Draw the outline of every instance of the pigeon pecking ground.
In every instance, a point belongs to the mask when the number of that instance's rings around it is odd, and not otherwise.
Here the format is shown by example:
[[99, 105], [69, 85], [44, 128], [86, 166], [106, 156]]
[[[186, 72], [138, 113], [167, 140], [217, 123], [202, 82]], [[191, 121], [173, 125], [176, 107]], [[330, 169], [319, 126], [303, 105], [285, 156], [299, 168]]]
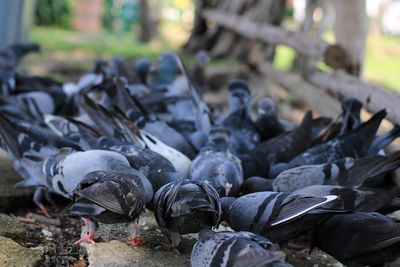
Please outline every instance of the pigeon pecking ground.
[[[75, 83], [63, 83], [49, 77], [33, 76], [18, 71], [17, 66], [26, 54], [39, 51], [38, 45], [13, 45], [0, 52], [0, 146], [8, 158], [1, 156], [1, 170], [4, 178], [0, 180], [0, 208], [7, 214], [0, 214], [0, 264], [13, 266], [266, 266], [351, 266], [380, 266], [400, 258], [400, 220], [387, 216], [400, 208], [398, 178], [393, 173], [400, 165], [400, 151], [387, 154], [382, 150], [400, 135], [400, 127], [396, 126], [381, 135], [377, 131], [387, 113], [383, 109], [366, 120], [361, 120], [362, 103], [355, 99], [344, 100], [337, 118], [315, 117], [312, 111], [300, 112], [296, 121], [284, 120], [279, 106], [263, 91], [255, 91], [246, 79], [232, 79], [226, 83], [227, 113], [221, 106], [208, 103], [205, 99], [217, 99], [222, 93], [207, 87], [207, 82], [189, 71], [175, 52], [162, 53], [157, 63], [142, 58], [131, 64], [118, 56], [109, 61], [97, 61], [93, 71], [86, 73]], [[258, 100], [257, 119], [253, 113], [253, 97], [257, 92], [264, 96]], [[335, 259], [318, 249], [333, 255]]]

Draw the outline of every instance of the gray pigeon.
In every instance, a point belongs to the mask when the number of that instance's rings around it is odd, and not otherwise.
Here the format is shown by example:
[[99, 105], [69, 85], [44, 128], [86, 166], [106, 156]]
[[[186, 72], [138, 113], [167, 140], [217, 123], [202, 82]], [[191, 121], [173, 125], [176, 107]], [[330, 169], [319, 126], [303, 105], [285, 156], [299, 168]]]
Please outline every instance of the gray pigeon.
[[331, 163], [339, 159], [346, 157], [361, 157], [365, 156], [369, 148], [375, 137], [375, 135], [382, 121], [387, 114], [385, 110], [382, 110], [375, 114], [367, 121], [363, 123], [354, 130], [333, 139], [327, 142], [310, 148], [294, 158], [289, 163], [290, 167], [296, 167], [304, 165], [309, 165]]
[[283, 192], [292, 192], [308, 186], [325, 184], [360, 187], [365, 184], [373, 182], [388, 173], [394, 170], [400, 166], [400, 151], [397, 151], [387, 156], [377, 156], [369, 158], [354, 159], [349, 157], [338, 160], [330, 164], [308, 165], [298, 167], [287, 170], [280, 173], [273, 183], [274, 191]]
[[[128, 160], [121, 154], [113, 151], [97, 150], [88, 150], [83, 152], [68, 148], [58, 149], [49, 145], [43, 145], [22, 132], [18, 132], [14, 125], [6, 120], [1, 120], [0, 134], [6, 146], [6, 150], [14, 160], [14, 167], [20, 174], [25, 179], [16, 186], [35, 186], [42, 190], [46, 190], [68, 198], [72, 198], [72, 192], [87, 174], [94, 171], [135, 171], [130, 165]], [[147, 185], [145, 189], [147, 199], [151, 200], [153, 194], [153, 190], [146, 178], [142, 174], [143, 184]], [[47, 213], [38, 197], [44, 194], [38, 191], [34, 200], [42, 210]]]
[[260, 267], [288, 267], [292, 266], [284, 261], [285, 255], [283, 252], [277, 250], [271, 241], [261, 236], [259, 236], [249, 232], [215, 232], [208, 230], [204, 230], [199, 233], [199, 239], [194, 245], [191, 256], [191, 263], [192, 267], [239, 267], [243, 266]]
[[390, 265], [385, 265], [400, 259], [400, 221], [377, 213], [368, 213], [360, 212], [357, 213], [337, 215], [325, 223], [316, 232], [314, 236], [314, 241], [316, 246], [332, 256], [345, 265], [350, 267], [369, 266], [398, 266], [398, 264]]
[[248, 231], [268, 237], [272, 242], [281, 242], [298, 237], [299, 234], [307, 233], [321, 221], [331, 217], [331, 214], [338, 211], [327, 211], [317, 208], [337, 199], [337, 196], [331, 195], [319, 197], [311, 197], [286, 193], [266, 192], [258, 192], [243, 196], [239, 198], [222, 198], [221, 200], [223, 211], [223, 217], [230, 227], [236, 231]]
[[127, 159], [121, 154], [116, 152], [101, 150], [90, 150], [82, 152], [77, 152], [70, 149], [62, 149], [58, 154], [51, 157], [43, 158], [39, 156], [26, 156], [20, 159], [21, 165], [34, 177], [40, 180], [42, 184], [54, 192], [68, 198], [72, 198], [72, 192], [87, 174], [93, 171], [130, 170], [131, 168]]
[[29, 43], [27, 44], [15, 44], [7, 47], [1, 50], [0, 51], [0, 69], [3, 70], [15, 70], [15, 69], [19, 64], [22, 58], [28, 54], [32, 52], [39, 52], [40, 48], [38, 44], [33, 43]]
[[214, 187], [220, 195], [230, 195], [235, 196], [239, 193], [240, 187], [243, 182], [243, 173], [240, 161], [235, 155], [228, 143], [229, 131], [225, 128], [214, 128], [210, 133], [209, 140], [205, 147], [200, 152], [196, 158], [194, 159], [190, 169], [190, 177], [195, 180], [205, 181]]
[[240, 154], [242, 153], [246, 153], [251, 150], [259, 144], [261, 138], [257, 128], [251, 117], [251, 98], [250, 91], [245, 81], [241, 80], [232, 80], [229, 85], [229, 115], [222, 121], [222, 125], [230, 130], [231, 134], [229, 140], [236, 153]]
[[278, 118], [277, 109], [274, 100], [268, 97], [264, 97], [258, 100], [258, 115], [257, 119], [255, 123], [262, 139], [262, 141], [272, 138], [282, 133], [285, 131], [284, 127], [281, 123]]
[[[87, 229], [80, 239], [76, 243], [78, 244], [84, 241], [87, 241], [94, 244], [93, 236], [97, 227], [97, 222], [108, 224], [131, 222], [137, 219], [144, 209], [146, 196], [145, 195], [144, 187], [141, 181], [140, 173], [113, 171], [93, 171], [86, 175], [73, 192], [73, 204], [67, 215], [74, 216], [78, 216], [86, 219], [85, 222]], [[135, 226], [132, 224], [132, 236], [127, 239], [127, 243], [134, 245], [141, 244], [136, 234]]]
[[220, 199], [215, 189], [206, 183], [201, 181], [181, 180], [169, 183], [158, 190], [154, 197], [154, 210], [156, 221], [166, 236], [168, 236], [172, 249], [176, 249], [180, 242], [182, 234], [196, 233], [203, 229], [209, 229], [218, 225], [222, 214]]
[[344, 158], [344, 159], [336, 161], [330, 164], [308, 165], [298, 167], [287, 170], [279, 174], [277, 178], [273, 181], [273, 187], [274, 191], [281, 192], [292, 192], [298, 189], [313, 185], [321, 185], [330, 181], [334, 181], [338, 176], [342, 172], [354, 166], [355, 160], [352, 158]]

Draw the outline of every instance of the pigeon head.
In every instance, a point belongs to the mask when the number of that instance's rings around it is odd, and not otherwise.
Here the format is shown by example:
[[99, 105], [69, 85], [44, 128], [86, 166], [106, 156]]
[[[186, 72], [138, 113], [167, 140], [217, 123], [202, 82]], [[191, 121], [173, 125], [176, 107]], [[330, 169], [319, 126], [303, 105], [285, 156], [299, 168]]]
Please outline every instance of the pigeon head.
[[222, 197], [221, 199], [220, 197], [222, 211], [223, 211], [222, 221], [228, 222], [229, 224], [229, 220], [232, 207], [234, 202], [237, 198], [233, 197]]
[[356, 116], [358, 114], [359, 117], [360, 111], [363, 105], [358, 99], [354, 98], [348, 98], [350, 99], [345, 99], [341, 104], [342, 110], [345, 111], [345, 110], [354, 112]]
[[232, 113], [239, 109], [244, 108], [244, 106], [250, 115], [251, 113], [251, 94], [246, 81], [237, 79], [232, 81], [231, 81], [228, 86], [229, 90], [229, 112]]
[[107, 67], [108, 69], [109, 63], [107, 61], [101, 60], [97, 60], [95, 63], [94, 67], [92, 72], [96, 74], [105, 74], [106, 72]]
[[268, 97], [262, 97], [258, 102], [258, 115], [261, 116], [276, 116], [276, 111], [277, 113], [276, 106], [274, 100]]
[[222, 195], [228, 196], [237, 194], [239, 190], [239, 185], [238, 181], [240, 181], [239, 173], [238, 172], [236, 166], [232, 164], [233, 163], [227, 161], [220, 165], [217, 170], [217, 175], [215, 179], [215, 186], [219, 194]]
[[161, 55], [158, 60], [160, 67], [169, 67], [175, 70], [178, 68], [177, 56], [175, 52], [166, 52], [162, 54]]
[[344, 121], [343, 125], [349, 128], [350, 130], [355, 128], [358, 127], [361, 122], [360, 117], [360, 112], [363, 105], [360, 101], [355, 98], [350, 98], [345, 100], [341, 103], [342, 111], [344, 115], [343, 121]]
[[161, 55], [158, 61], [159, 64], [156, 73], [155, 81], [156, 83], [155, 87], [159, 90], [163, 90], [167, 87], [173, 83], [176, 77], [179, 67], [177, 59], [178, 59], [177, 55], [173, 52], [166, 52]]
[[142, 83], [146, 83], [147, 76], [152, 70], [152, 64], [150, 60], [146, 58], [141, 58], [137, 60], [136, 60], [133, 66], [133, 68], [135, 72], [140, 79]]
[[210, 130], [209, 137], [208, 137], [210, 142], [215, 143], [224, 142], [228, 143], [229, 138], [231, 133], [230, 133], [229, 129], [228, 129], [224, 127], [217, 127]]

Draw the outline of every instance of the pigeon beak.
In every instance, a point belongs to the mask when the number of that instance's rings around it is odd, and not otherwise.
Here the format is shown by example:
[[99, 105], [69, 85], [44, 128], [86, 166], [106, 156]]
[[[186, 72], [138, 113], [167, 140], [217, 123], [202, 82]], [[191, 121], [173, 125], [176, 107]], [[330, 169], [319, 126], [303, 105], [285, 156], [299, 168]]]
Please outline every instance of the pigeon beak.
[[233, 185], [230, 183], [226, 182], [224, 187], [225, 189], [225, 196], [228, 196], [230, 192]]

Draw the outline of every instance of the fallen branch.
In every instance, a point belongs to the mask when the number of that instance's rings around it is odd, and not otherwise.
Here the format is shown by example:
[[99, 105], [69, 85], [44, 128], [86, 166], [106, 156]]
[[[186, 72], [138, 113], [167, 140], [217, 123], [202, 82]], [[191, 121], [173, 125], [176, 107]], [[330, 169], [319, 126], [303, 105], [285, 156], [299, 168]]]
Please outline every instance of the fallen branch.
[[[264, 23], [260, 24], [249, 20], [240, 16], [230, 14], [224, 11], [212, 10], [204, 10], [202, 13], [204, 17], [213, 22], [247, 38], [260, 40], [272, 45], [284, 44], [294, 49], [301, 54], [316, 60], [323, 60], [328, 66], [335, 65], [331, 67], [342, 66], [337, 62], [345, 62], [346, 55], [339, 46], [333, 46], [326, 42], [318, 38], [302, 33], [285, 30], [281, 28]], [[330, 56], [332, 48], [335, 50], [335, 57]], [[334, 59], [334, 63], [330, 61]]]
[[335, 71], [331, 74], [318, 71], [314, 71], [309, 77], [309, 81], [314, 84], [329, 91], [331, 93], [346, 98], [353, 97], [359, 99], [367, 110], [374, 113], [384, 108], [385, 108], [388, 114], [387, 119], [396, 124], [400, 124], [400, 94], [374, 85], [369, 84], [361, 80], [342, 71]]

